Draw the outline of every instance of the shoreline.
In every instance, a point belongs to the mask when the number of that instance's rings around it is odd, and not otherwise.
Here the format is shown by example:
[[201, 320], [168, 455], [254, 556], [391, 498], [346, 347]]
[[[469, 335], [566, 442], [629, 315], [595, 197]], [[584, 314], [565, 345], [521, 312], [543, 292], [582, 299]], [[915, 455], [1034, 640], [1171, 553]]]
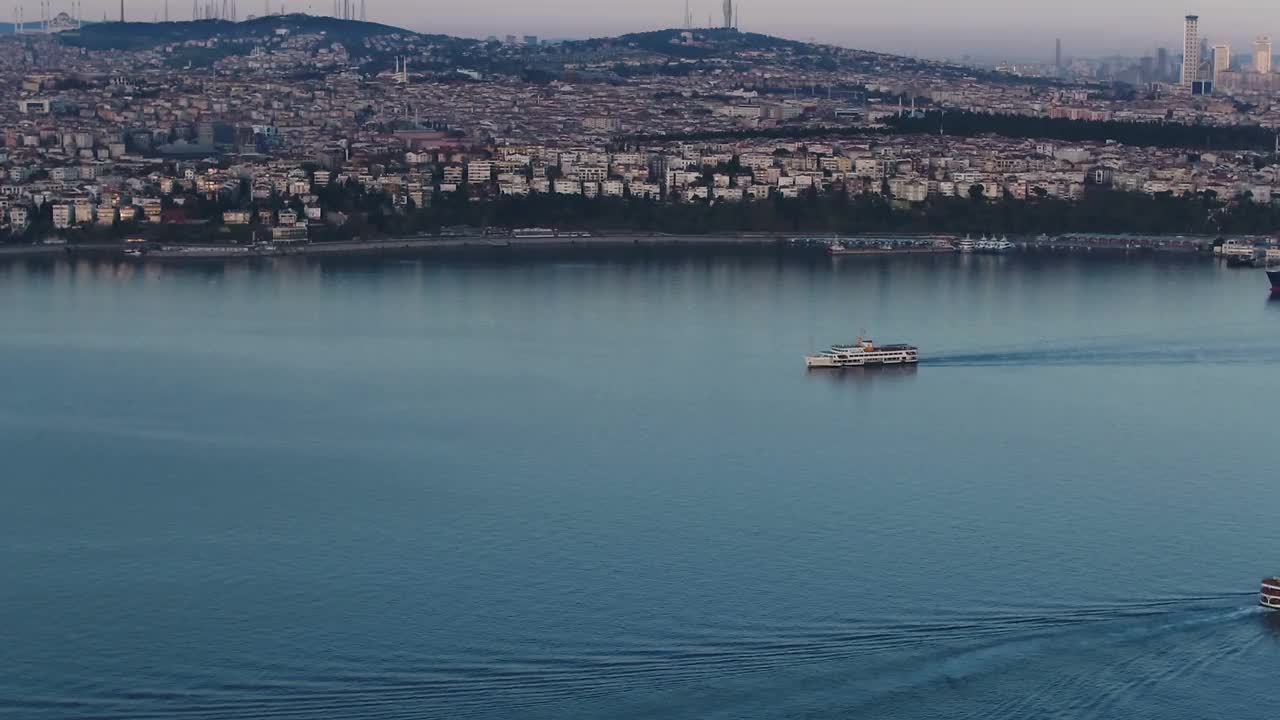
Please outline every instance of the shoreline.
[[695, 235], [641, 235], [618, 234], [572, 237], [540, 237], [532, 238], [481, 236], [399, 237], [365, 241], [301, 243], [294, 245], [279, 245], [270, 251], [250, 246], [212, 246], [204, 245], [174, 246], [150, 250], [139, 256], [125, 255], [125, 244], [77, 243], [42, 245], [0, 245], [0, 259], [72, 257], [93, 257], [143, 261], [226, 260], [288, 257], [305, 257], [362, 256], [404, 251], [444, 253], [520, 249], [555, 250], [577, 248], [678, 247], [766, 247], [787, 245], [788, 236], [743, 234]]
[[[365, 241], [326, 242], [279, 245], [271, 249], [249, 246], [170, 246], [145, 251], [142, 255], [126, 255], [127, 244], [77, 243], [41, 245], [0, 245], [0, 260], [76, 258], [109, 259], [136, 262], [197, 262], [302, 257], [364, 257], [407, 253], [453, 255], [531, 250], [539, 252], [590, 249], [648, 248], [653, 249], [754, 249], [777, 248], [826, 255], [826, 244], [834, 240], [928, 240], [959, 237], [934, 234], [806, 235], [782, 235], [767, 233], [733, 233], [698, 235], [636, 234], [619, 233], [560, 237], [467, 236], [399, 237]], [[1017, 240], [1010, 254], [1102, 251], [1109, 254], [1172, 254], [1213, 257], [1214, 237], [1194, 236], [1141, 237], [1072, 234], [1046, 238]], [[833, 258], [938, 255], [957, 253], [956, 249], [905, 245], [897, 248], [873, 247], [846, 248], [829, 255]]]

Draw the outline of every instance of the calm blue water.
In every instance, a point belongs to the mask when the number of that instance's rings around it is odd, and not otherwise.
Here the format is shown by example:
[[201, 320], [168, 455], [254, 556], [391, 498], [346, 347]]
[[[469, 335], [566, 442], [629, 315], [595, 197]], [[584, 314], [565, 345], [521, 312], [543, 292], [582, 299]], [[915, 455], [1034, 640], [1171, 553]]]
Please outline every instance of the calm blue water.
[[[1252, 607], [1259, 577], [1280, 570], [1280, 492], [1276, 491], [1275, 415], [1280, 389], [1280, 304], [1267, 303], [1265, 278], [1205, 261], [961, 257], [813, 262], [762, 255], [727, 258], [584, 256], [565, 261], [318, 263], [190, 268], [98, 264], [0, 265], [0, 716], [19, 718], [1185, 718], [1250, 716], [1279, 697], [1280, 624]], [[805, 373], [800, 355], [865, 330], [881, 341], [914, 341], [928, 361], [915, 371]]]

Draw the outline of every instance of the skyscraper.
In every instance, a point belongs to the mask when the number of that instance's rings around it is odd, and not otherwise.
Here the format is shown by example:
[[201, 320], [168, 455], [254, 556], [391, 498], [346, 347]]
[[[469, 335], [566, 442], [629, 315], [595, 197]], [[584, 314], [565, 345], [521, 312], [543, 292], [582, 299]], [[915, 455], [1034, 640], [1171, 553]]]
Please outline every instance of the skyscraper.
[[1056, 75], [1060, 77], [1062, 74], [1062, 42], [1060, 38], [1055, 40], [1055, 67]]
[[1169, 58], [1169, 52], [1167, 48], [1161, 47], [1157, 49], [1155, 64], [1155, 74], [1154, 79], [1158, 82], [1164, 82], [1168, 80]]
[[1266, 36], [1261, 36], [1255, 41], [1253, 50], [1254, 64], [1254, 68], [1257, 73], [1268, 74], [1272, 71], [1272, 45], [1270, 37]]
[[1200, 53], [1200, 45], [1198, 35], [1198, 16], [1188, 14], [1185, 18], [1183, 57], [1180, 79], [1180, 84], [1185, 87], [1190, 87], [1194, 81], [1198, 79], [1198, 73], [1201, 60]]
[[723, 0], [723, 4], [724, 22], [723, 26], [725, 29], [729, 29], [733, 27], [733, 0]]
[[1229, 44], [1218, 44], [1213, 46], [1212, 51], [1212, 79], [1216, 86], [1220, 78], [1220, 74], [1225, 71], [1229, 71], [1231, 66], [1231, 56]]

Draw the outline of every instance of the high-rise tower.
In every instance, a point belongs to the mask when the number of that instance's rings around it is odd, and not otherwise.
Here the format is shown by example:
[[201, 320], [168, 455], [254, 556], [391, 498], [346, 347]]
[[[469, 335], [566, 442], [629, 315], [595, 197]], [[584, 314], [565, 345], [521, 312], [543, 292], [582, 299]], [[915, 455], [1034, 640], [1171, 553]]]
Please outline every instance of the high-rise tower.
[[1189, 88], [1195, 80], [1199, 79], [1198, 74], [1201, 60], [1200, 53], [1200, 45], [1198, 35], [1198, 16], [1194, 15], [1185, 16], [1183, 59], [1180, 80], [1180, 84]]
[[1216, 86], [1219, 81], [1222, 72], [1230, 71], [1231, 65], [1231, 52], [1228, 44], [1222, 44], [1214, 45], [1212, 49], [1212, 79]]
[[1255, 41], [1253, 49], [1254, 68], [1256, 72], [1263, 74], [1269, 74], [1272, 69], [1272, 45], [1270, 37], [1266, 36], [1261, 36]]
[[723, 8], [724, 22], [723, 26], [725, 29], [729, 29], [733, 27], [733, 21], [734, 17], [733, 8], [733, 0], [723, 0]]
[[1060, 38], [1055, 40], [1055, 59], [1054, 63], [1056, 75], [1060, 77], [1062, 74], [1063, 67], [1062, 62], [1062, 42]]

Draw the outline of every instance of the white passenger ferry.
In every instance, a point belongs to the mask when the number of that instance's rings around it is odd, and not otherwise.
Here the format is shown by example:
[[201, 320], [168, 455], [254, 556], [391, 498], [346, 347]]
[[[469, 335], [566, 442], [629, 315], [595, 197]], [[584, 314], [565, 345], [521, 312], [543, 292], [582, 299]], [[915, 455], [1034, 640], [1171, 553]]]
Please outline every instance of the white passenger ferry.
[[1247, 240], [1235, 239], [1225, 240], [1223, 244], [1215, 248], [1215, 253], [1220, 255], [1225, 258], [1237, 257], [1252, 258], [1256, 250], [1254, 244]]
[[859, 338], [854, 344], [842, 345], [835, 345], [829, 350], [805, 358], [807, 368], [837, 368], [873, 365], [890, 365], [913, 364], [918, 362], [918, 349], [914, 346], [903, 344], [876, 346], [870, 339]]
[[557, 233], [554, 229], [546, 228], [517, 228], [512, 230], [512, 236], [516, 238], [535, 238], [540, 239], [557, 237]]
[[1264, 578], [1261, 584], [1260, 599], [1260, 605], [1271, 610], [1280, 610], [1280, 576]]
[[1015, 246], [1012, 242], [1008, 241], [1007, 237], [1002, 237], [998, 240], [993, 236], [989, 238], [984, 235], [982, 239], [973, 244], [973, 251], [988, 253], [1003, 253], [1012, 250]]
[[517, 228], [512, 230], [512, 237], [520, 239], [540, 239], [563, 238], [587, 238], [592, 237], [591, 233], [587, 231], [569, 231], [546, 228]]

